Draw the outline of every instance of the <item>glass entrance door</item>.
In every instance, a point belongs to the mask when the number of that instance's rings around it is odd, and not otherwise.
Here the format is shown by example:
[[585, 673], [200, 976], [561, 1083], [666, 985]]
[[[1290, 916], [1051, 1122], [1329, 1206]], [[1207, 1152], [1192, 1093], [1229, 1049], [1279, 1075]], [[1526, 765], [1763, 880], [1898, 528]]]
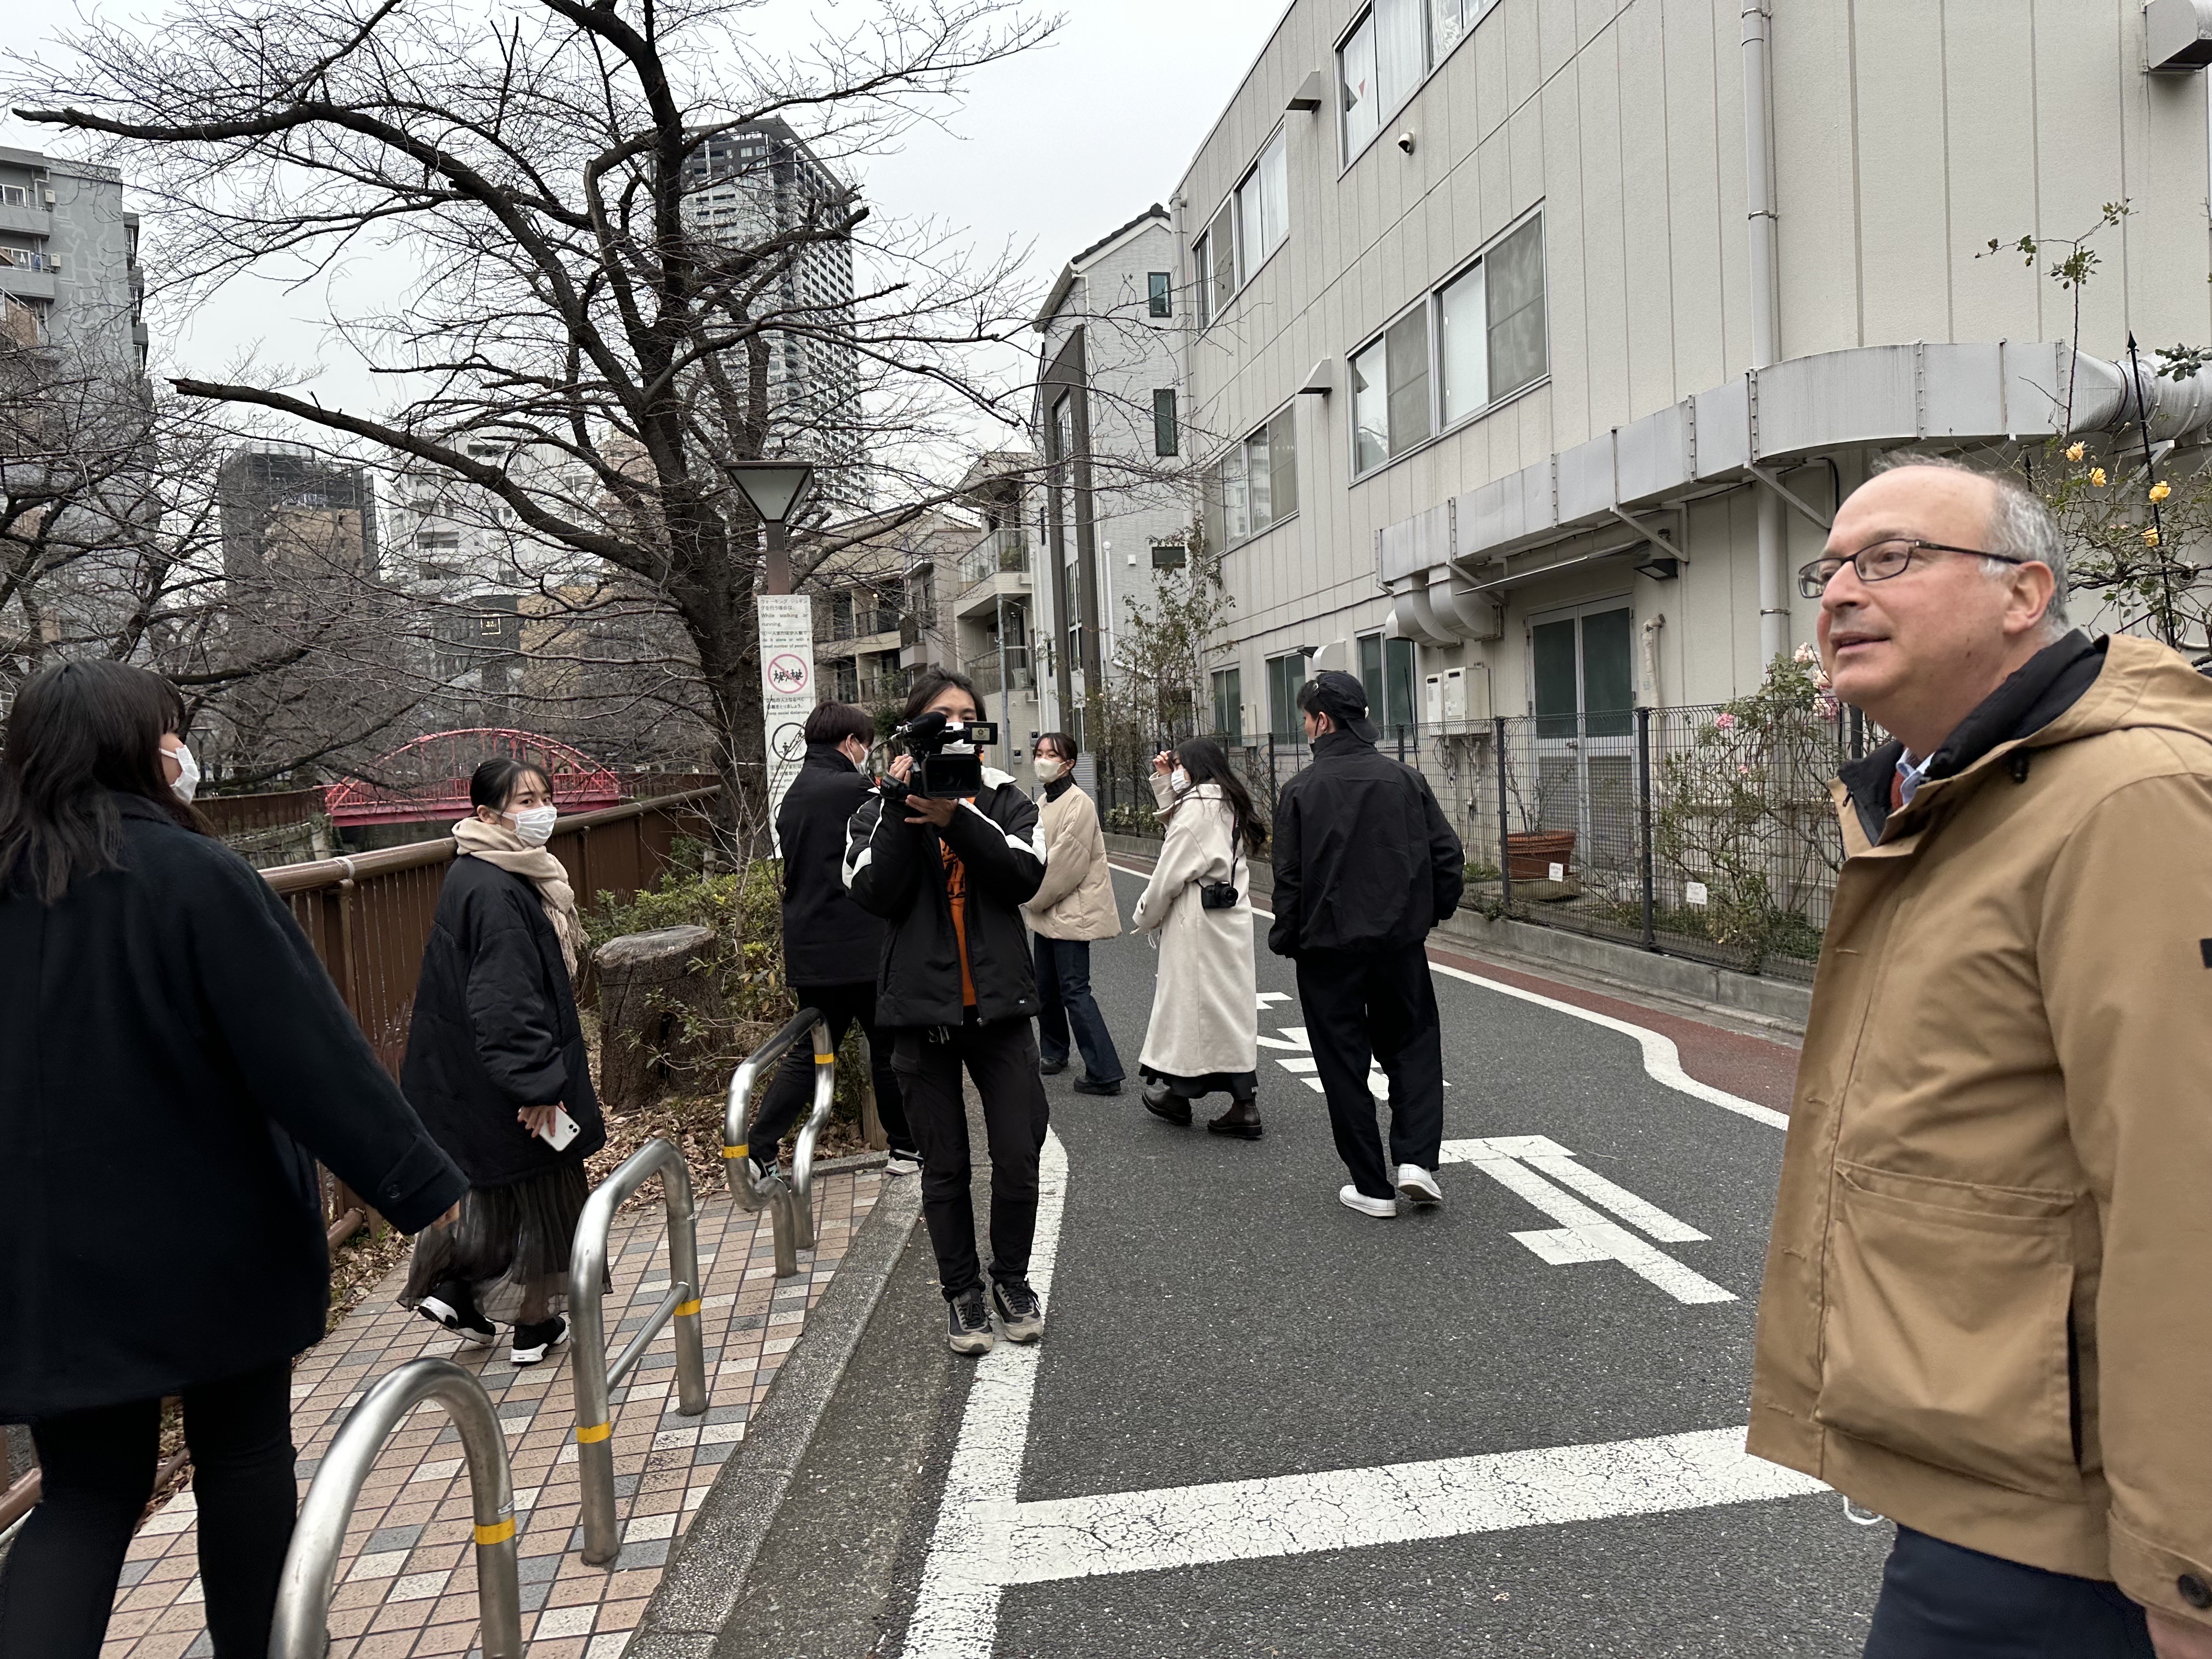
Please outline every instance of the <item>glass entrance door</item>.
[[1585, 874], [1635, 870], [1638, 823], [1633, 751], [1633, 609], [1615, 600], [1586, 605], [1535, 621], [1531, 629], [1532, 705], [1534, 715], [1534, 802], [1522, 801], [1522, 811], [1542, 829], [1576, 832], [1576, 863]]

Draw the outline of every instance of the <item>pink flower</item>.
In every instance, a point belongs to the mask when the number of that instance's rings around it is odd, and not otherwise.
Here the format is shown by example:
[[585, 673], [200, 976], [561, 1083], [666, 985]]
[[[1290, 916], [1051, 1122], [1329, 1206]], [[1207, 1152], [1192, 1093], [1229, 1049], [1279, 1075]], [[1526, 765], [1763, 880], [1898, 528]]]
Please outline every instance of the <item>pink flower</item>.
[[1747, 777], [1751, 775], [1752, 769], [1747, 764], [1739, 764], [1739, 775]]
[[1818, 718], [1826, 721], [1834, 721], [1839, 717], [1840, 707], [1838, 700], [1831, 693], [1823, 689], [1813, 700], [1813, 711]]
[[1724, 732], [1734, 730], [1737, 724], [1737, 719], [1733, 714], [1723, 712], [1717, 716], [1715, 721], [1715, 729]]

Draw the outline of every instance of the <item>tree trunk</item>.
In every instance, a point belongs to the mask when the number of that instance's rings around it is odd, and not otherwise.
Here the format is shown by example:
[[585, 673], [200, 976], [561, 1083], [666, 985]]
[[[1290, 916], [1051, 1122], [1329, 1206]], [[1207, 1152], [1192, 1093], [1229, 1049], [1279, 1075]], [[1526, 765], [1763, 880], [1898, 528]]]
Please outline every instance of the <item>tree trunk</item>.
[[593, 953], [599, 980], [602, 1045], [599, 1098], [609, 1114], [625, 1114], [651, 1104], [697, 1055], [688, 1025], [710, 1014], [711, 983], [697, 959], [713, 940], [712, 930], [699, 926], [680, 926], [617, 938]]

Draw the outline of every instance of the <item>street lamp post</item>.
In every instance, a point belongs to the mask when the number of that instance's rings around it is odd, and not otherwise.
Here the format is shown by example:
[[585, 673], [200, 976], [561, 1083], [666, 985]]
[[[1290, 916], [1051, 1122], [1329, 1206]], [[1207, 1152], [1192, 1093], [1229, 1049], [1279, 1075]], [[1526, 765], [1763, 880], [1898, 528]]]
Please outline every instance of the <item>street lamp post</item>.
[[767, 565], [764, 591], [770, 594], [788, 594], [792, 590], [788, 551], [787, 521], [801, 503], [813, 481], [813, 465], [802, 461], [752, 460], [726, 463], [733, 472], [738, 486], [765, 526]]

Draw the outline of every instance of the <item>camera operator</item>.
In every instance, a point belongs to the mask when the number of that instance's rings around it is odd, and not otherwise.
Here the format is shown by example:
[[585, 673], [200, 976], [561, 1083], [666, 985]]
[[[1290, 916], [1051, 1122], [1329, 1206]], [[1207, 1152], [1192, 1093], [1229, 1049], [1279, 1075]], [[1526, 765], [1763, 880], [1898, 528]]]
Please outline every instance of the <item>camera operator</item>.
[[[1012, 1341], [1036, 1341], [1042, 1333], [1042, 1309], [1026, 1280], [1037, 1205], [1039, 1156], [1048, 1118], [1031, 1020], [1040, 1007], [1021, 905], [1038, 890], [1046, 866], [1036, 806], [1007, 775], [979, 765], [968, 726], [980, 720], [976, 696], [966, 677], [937, 669], [922, 672], [906, 704], [900, 735], [908, 744], [879, 793], [865, 799], [851, 818], [842, 870], [853, 898], [890, 925], [878, 984], [877, 1021], [888, 1035], [911, 1129], [922, 1152], [922, 1205], [949, 1310], [949, 1345], [955, 1353], [981, 1354], [994, 1346], [993, 1307]], [[980, 1093], [992, 1166], [990, 1301], [987, 1307], [973, 1231], [970, 1151], [960, 1074], [963, 1065]]]

